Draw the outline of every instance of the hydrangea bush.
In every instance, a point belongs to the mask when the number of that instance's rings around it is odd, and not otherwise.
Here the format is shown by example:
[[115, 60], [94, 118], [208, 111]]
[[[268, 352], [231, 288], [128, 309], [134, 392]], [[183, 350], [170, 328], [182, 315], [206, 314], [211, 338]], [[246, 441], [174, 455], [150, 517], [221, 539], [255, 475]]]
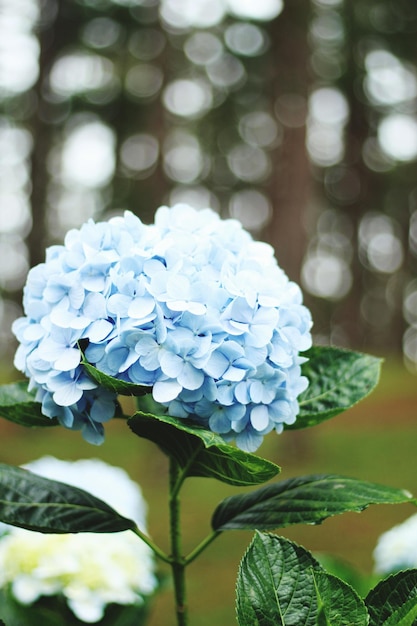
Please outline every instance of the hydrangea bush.
[[258, 448], [264, 435], [272, 430], [281, 432], [284, 424], [293, 424], [299, 409], [296, 397], [307, 388], [307, 378], [301, 375], [302, 352], [311, 347], [311, 315], [302, 302], [301, 291], [278, 266], [270, 246], [253, 240], [237, 220], [223, 220], [212, 210], [197, 211], [185, 205], [178, 205], [170, 209], [162, 207], [156, 212], [154, 224], [146, 226], [131, 212], [97, 225], [91, 220], [80, 229], [68, 232], [63, 246], [53, 246], [47, 250], [46, 261], [30, 271], [24, 293], [24, 317], [15, 322], [13, 329], [20, 343], [15, 360], [16, 367], [28, 376], [45, 415], [58, 418], [63, 426], [81, 430], [88, 441], [101, 444], [103, 437], [103, 423], [115, 416], [116, 394], [109, 391], [103, 393], [83, 370], [79, 343], [86, 342], [85, 359], [106, 374], [136, 385], [151, 387], [154, 400], [166, 407], [169, 414], [181, 418], [190, 416], [228, 441], [234, 438], [241, 449], [253, 451]]
[[[96, 534], [49, 534], [35, 533], [26, 529], [2, 525], [0, 537], [0, 588], [22, 605], [28, 608], [28, 618], [35, 609], [33, 605], [42, 597], [63, 597], [74, 617], [84, 623], [102, 622], [108, 604], [142, 607], [156, 591], [158, 586], [153, 555], [149, 547], [128, 531], [118, 533]], [[111, 466], [97, 459], [91, 459], [69, 462], [50, 457], [44, 457], [24, 466], [37, 474], [87, 490], [111, 505], [120, 513], [131, 517], [142, 531], [146, 532], [146, 507], [139, 486], [131, 480], [123, 469]]]
[[[185, 205], [158, 208], [153, 225], [146, 225], [130, 212], [101, 223], [90, 222], [68, 233], [63, 244], [48, 248], [45, 262], [30, 271], [24, 293], [24, 315], [12, 327], [20, 343], [14, 363], [30, 379], [0, 387], [0, 412], [5, 418], [24, 426], [47, 428], [57, 424], [80, 431], [90, 443], [103, 443], [103, 424], [115, 416], [125, 419], [131, 434], [154, 443], [169, 460], [169, 551], [160, 548], [130, 513], [121, 514], [93, 494], [10, 465], [0, 465], [0, 521], [27, 530], [49, 534], [126, 532], [149, 548], [171, 568], [175, 601], [175, 619], [178, 626], [189, 625], [185, 570], [221, 534], [230, 530], [250, 530], [256, 533], [240, 565], [237, 582], [236, 615], [239, 626], [321, 626], [333, 624], [363, 626], [412, 626], [417, 615], [417, 571], [411, 570], [400, 578], [387, 579], [362, 599], [352, 587], [321, 565], [307, 550], [269, 531], [301, 523], [318, 524], [328, 517], [348, 511], [361, 511], [370, 504], [416, 502], [407, 491], [342, 476], [324, 474], [274, 481], [281, 468], [254, 453], [267, 433], [313, 427], [351, 407], [373, 390], [379, 379], [380, 358], [327, 346], [312, 346], [310, 313], [303, 304], [301, 292], [278, 265], [270, 245], [254, 241], [236, 220], [223, 220], [211, 209], [197, 211]], [[183, 553], [181, 526], [182, 486], [189, 477], [212, 478], [232, 486], [253, 488], [220, 501], [212, 514], [210, 533], [187, 554]], [[137, 396], [137, 412], [125, 416], [117, 398], [121, 394]]]

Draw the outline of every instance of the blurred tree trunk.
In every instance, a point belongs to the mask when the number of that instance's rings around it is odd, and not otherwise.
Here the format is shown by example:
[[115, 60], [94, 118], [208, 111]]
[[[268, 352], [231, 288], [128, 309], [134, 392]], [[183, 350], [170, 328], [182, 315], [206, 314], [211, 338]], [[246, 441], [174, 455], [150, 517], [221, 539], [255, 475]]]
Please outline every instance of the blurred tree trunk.
[[54, 136], [59, 125], [61, 117], [64, 121], [66, 116], [62, 111], [69, 106], [68, 102], [63, 103], [55, 102], [48, 97], [48, 78], [51, 67], [61, 52], [69, 43], [76, 43], [80, 26], [84, 19], [83, 13], [78, 6], [71, 1], [65, 0], [46, 0], [40, 3], [40, 26], [38, 37], [40, 47], [39, 64], [39, 73], [37, 81], [33, 88], [37, 102], [37, 106], [29, 123], [34, 142], [32, 154], [31, 170], [31, 200], [33, 225], [27, 240], [30, 265], [35, 265], [44, 261], [45, 255], [45, 248], [48, 243], [47, 212], [47, 197], [49, 176], [48, 171], [48, 156], [54, 141]]
[[[306, 241], [304, 218], [311, 188], [311, 171], [305, 147], [305, 123], [285, 127], [282, 146], [277, 150], [270, 192], [273, 208], [273, 217], [263, 237], [275, 248], [277, 257], [280, 264], [292, 280], [299, 282]], [[282, 14], [271, 24], [270, 32], [272, 41], [272, 49], [274, 100], [283, 95], [290, 94], [307, 99], [311, 81], [309, 66], [308, 28], [310, 12], [310, 0], [292, 0], [286, 3]]]

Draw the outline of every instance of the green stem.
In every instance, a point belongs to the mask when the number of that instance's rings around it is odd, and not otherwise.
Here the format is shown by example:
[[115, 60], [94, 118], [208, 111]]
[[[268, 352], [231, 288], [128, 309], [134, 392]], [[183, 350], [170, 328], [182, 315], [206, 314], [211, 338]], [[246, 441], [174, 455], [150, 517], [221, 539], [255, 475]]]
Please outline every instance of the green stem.
[[171, 567], [173, 576], [176, 607], [177, 622], [178, 626], [187, 626], [188, 620], [186, 601], [185, 570], [186, 563], [182, 555], [180, 520], [180, 505], [178, 484], [180, 480], [180, 469], [178, 464], [171, 456], [170, 463], [170, 498], [169, 502], [170, 514], [171, 561]]
[[163, 551], [146, 535], [137, 527], [131, 530], [149, 546], [158, 557], [165, 562], [170, 564], [172, 560], [170, 556]]
[[185, 566], [189, 565], [193, 561], [220, 535], [222, 531], [214, 531], [204, 539], [185, 559]]

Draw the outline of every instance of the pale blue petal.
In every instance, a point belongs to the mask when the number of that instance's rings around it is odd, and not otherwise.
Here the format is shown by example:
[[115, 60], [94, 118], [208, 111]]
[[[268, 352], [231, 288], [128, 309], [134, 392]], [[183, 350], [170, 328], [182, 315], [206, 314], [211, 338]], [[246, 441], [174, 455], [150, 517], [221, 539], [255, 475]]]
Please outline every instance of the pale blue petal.
[[182, 389], [181, 385], [177, 381], [173, 380], [169, 380], [165, 381], [157, 381], [153, 387], [153, 397], [155, 401], [161, 403], [165, 403], [169, 402], [173, 400], [178, 396]]
[[186, 409], [183, 403], [177, 400], [173, 400], [173, 401], [169, 403], [169, 415], [173, 417], [185, 418], [189, 417], [189, 413]]
[[239, 421], [240, 420], [245, 416], [246, 412], [246, 407], [238, 403], [235, 403], [226, 408], [228, 417], [231, 422]]
[[176, 354], [167, 350], [162, 351], [159, 360], [161, 369], [165, 375], [171, 378], [175, 378], [181, 373], [183, 366], [183, 359]]
[[90, 414], [91, 419], [95, 422], [103, 423], [108, 421], [114, 416], [115, 412], [115, 394], [107, 393], [102, 393], [93, 403], [91, 407]]
[[58, 418], [60, 423], [67, 428], [71, 428], [73, 424], [74, 420], [74, 416], [72, 411], [70, 407], [64, 406], [58, 406], [54, 401], [50, 393], [46, 393], [42, 401], [42, 413], [47, 416], [51, 418]]
[[199, 389], [202, 385], [204, 381], [204, 373], [194, 367], [189, 363], [185, 363], [181, 371], [178, 376], [178, 381], [184, 389], [192, 390]]
[[84, 335], [93, 343], [98, 343], [102, 341], [109, 336], [113, 329], [113, 324], [107, 320], [101, 319], [103, 320], [97, 320], [91, 323], [88, 327], [87, 331]]
[[135, 384], [146, 386], [152, 386], [157, 380], [159, 372], [155, 371], [150, 371], [143, 367], [140, 362], [136, 362], [129, 367], [128, 373], [130, 381]]
[[94, 364], [101, 360], [104, 355], [105, 351], [105, 344], [97, 345], [93, 343], [90, 343], [85, 350], [85, 354], [86, 358], [89, 363]]
[[43, 327], [39, 324], [33, 323], [35, 324], [29, 324], [24, 330], [22, 334], [24, 341], [33, 342], [37, 342], [41, 340], [45, 335], [45, 331]]
[[90, 293], [85, 297], [85, 301], [82, 309], [85, 316], [91, 320], [97, 320], [101, 318], [106, 318], [107, 314], [106, 305], [106, 300], [102, 293]]
[[54, 367], [58, 370], [64, 371], [68, 371], [76, 368], [79, 364], [81, 360], [81, 354], [79, 348], [68, 348], [61, 351], [60, 357], [54, 361]]
[[251, 409], [250, 415], [250, 420], [253, 427], [256, 431], [263, 431], [268, 427], [269, 423], [269, 419], [268, 408], [264, 405], [259, 405]]
[[250, 397], [251, 401], [255, 403], [260, 403], [262, 402], [263, 394], [263, 385], [261, 381], [260, 380], [256, 380], [252, 382], [251, 383], [249, 389]]
[[60, 357], [62, 350], [65, 345], [64, 343], [58, 343], [51, 338], [47, 337], [40, 343], [39, 348], [39, 354], [43, 360], [48, 361], [52, 363], [56, 361]]
[[204, 367], [204, 371], [210, 376], [215, 379], [220, 379], [228, 367], [229, 365], [229, 361], [223, 353], [219, 350], [215, 350], [211, 355], [208, 361]]
[[83, 288], [80, 284], [76, 283], [70, 287], [68, 294], [70, 306], [75, 309], [80, 309], [83, 304], [85, 296], [85, 292]]
[[245, 377], [247, 373], [247, 369], [246, 368], [242, 369], [238, 367], [232, 366], [227, 369], [227, 371], [223, 374], [223, 378], [226, 380], [237, 382], [242, 381], [244, 377]]
[[104, 429], [102, 425], [98, 423], [91, 421], [86, 421], [82, 427], [81, 430], [83, 438], [89, 443], [93, 445], [101, 445], [104, 441]]
[[[53, 394], [53, 399], [56, 404], [63, 406], [70, 406], [74, 404], [79, 401], [82, 396], [83, 391], [79, 388], [74, 380], [67, 379], [69, 380], [65, 381], [62, 382]], [[52, 385], [49, 386], [52, 388]]]
[[248, 383], [245, 381], [238, 383], [235, 388], [234, 394], [237, 401], [242, 404], [248, 404], [252, 401], [250, 396]]
[[231, 429], [231, 424], [224, 409], [222, 407], [218, 407], [211, 416], [209, 420], [209, 425], [211, 430], [218, 433], [228, 433]]
[[132, 300], [128, 308], [127, 315], [139, 320], [145, 319], [149, 320], [154, 319], [155, 315], [155, 302], [154, 298], [148, 297], [142, 296], [144, 297], [139, 297]]
[[226, 383], [224, 384], [219, 384], [217, 388], [217, 399], [220, 404], [227, 406], [234, 404], [235, 398], [234, 393], [235, 385], [231, 383]]
[[250, 429], [246, 429], [240, 433], [236, 435], [236, 443], [238, 447], [244, 451], [251, 453], [255, 452], [259, 447], [262, 443], [264, 437], [257, 432]]
[[118, 293], [113, 295], [109, 298], [107, 303], [107, 307], [110, 313], [117, 315], [121, 317], [127, 317], [128, 313], [128, 309], [132, 300], [130, 296]]

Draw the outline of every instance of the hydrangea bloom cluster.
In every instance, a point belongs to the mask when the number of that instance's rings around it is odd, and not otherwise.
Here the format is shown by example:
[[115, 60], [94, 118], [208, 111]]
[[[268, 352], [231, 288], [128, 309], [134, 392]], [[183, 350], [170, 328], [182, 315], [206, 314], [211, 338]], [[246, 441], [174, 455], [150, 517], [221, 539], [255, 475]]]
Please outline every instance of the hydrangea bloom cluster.
[[[100, 535], [88, 533], [55, 535], [37, 533], [19, 528], [2, 525], [0, 540], [0, 588], [10, 587], [11, 594], [20, 604], [30, 606], [42, 596], [64, 596], [70, 609], [79, 620], [88, 623], [95, 623], [103, 618], [107, 604], [130, 605], [141, 605], [156, 589], [158, 584], [154, 572], [154, 563], [151, 550], [130, 531]], [[56, 479], [84, 489], [105, 501], [121, 514], [135, 520], [141, 529], [145, 530], [145, 506], [140, 489], [121, 468], [116, 468], [97, 460], [84, 460], [73, 462], [60, 461], [52, 457], [46, 457], [25, 466], [37, 474]]]
[[78, 342], [87, 339], [86, 359], [107, 375], [151, 388], [154, 400], [164, 406], [171, 416], [193, 419], [229, 440], [235, 439], [240, 448], [253, 451], [261, 444], [264, 435], [272, 430], [281, 432], [284, 424], [294, 423], [298, 410], [297, 396], [307, 387], [307, 380], [301, 374], [302, 352], [311, 346], [311, 315], [302, 302], [301, 291], [278, 266], [271, 245], [254, 241], [237, 220], [222, 220], [212, 209], [196, 210], [186, 205], [158, 208], [153, 225], [146, 225], [130, 212], [101, 223], [90, 222], [67, 234], [64, 244], [47, 249], [46, 262], [30, 270], [24, 293], [25, 316], [16, 321], [13, 328], [20, 343], [15, 360], [16, 367], [27, 374], [46, 415], [57, 418], [66, 428], [81, 429], [88, 440], [99, 444], [103, 437], [103, 423], [114, 415], [116, 395], [98, 388], [83, 370]]
[[417, 513], [400, 524], [395, 526], [380, 536], [374, 551], [375, 571], [380, 574], [387, 574], [394, 573], [403, 569], [413, 568], [417, 568]]

